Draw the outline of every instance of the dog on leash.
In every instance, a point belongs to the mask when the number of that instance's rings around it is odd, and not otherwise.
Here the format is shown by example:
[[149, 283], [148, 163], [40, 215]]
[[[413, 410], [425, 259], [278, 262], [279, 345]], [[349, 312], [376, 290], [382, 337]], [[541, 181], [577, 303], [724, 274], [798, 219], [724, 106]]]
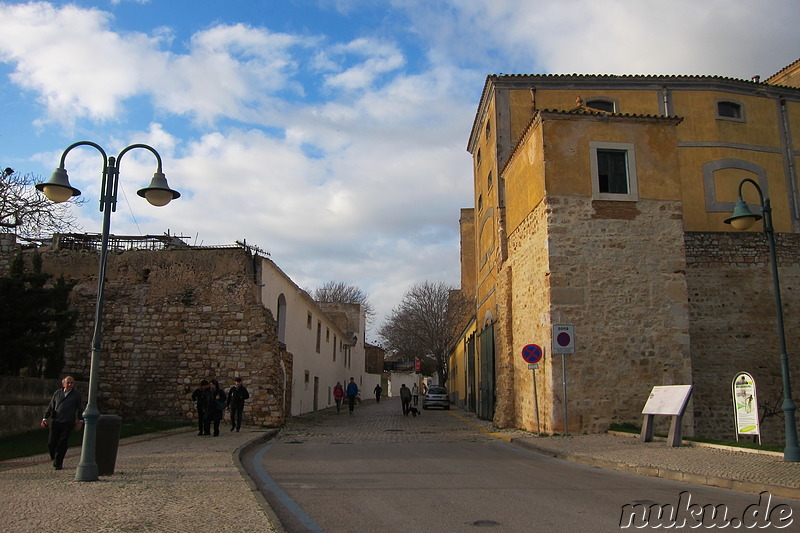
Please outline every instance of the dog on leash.
[[413, 417], [417, 417], [416, 416], [421, 414], [421, 412], [415, 407], [410, 407], [409, 410]]

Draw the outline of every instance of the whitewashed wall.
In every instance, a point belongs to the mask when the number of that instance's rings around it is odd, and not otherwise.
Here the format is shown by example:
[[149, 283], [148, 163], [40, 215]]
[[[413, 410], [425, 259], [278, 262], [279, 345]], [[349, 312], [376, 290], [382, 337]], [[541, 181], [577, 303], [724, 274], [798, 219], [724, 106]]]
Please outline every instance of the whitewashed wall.
[[[292, 392], [290, 414], [294, 416], [335, 405], [332, 392], [337, 381], [341, 381], [344, 387], [352, 376], [362, 389], [362, 399], [367, 391], [371, 392], [380, 376], [365, 374], [365, 319], [362, 311], [355, 344], [350, 346], [354, 341], [325, 315], [309, 295], [299, 287], [270, 259], [262, 258], [261, 287], [262, 304], [270, 310], [279, 322], [280, 336], [288, 351], [293, 355]], [[279, 318], [279, 300], [282, 295], [285, 300], [284, 321]], [[318, 326], [320, 331], [319, 348], [317, 352], [317, 336]], [[309, 312], [311, 316], [310, 328], [308, 323]]]

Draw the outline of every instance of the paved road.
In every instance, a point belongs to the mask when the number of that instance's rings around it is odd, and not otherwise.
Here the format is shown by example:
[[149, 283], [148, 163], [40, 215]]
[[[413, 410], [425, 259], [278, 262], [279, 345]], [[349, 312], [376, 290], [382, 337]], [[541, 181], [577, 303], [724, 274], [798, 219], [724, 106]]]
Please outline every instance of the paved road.
[[[760, 496], [604, 470], [549, 458], [482, 432], [456, 412], [424, 411], [417, 417], [402, 417], [398, 399], [388, 399], [379, 404], [367, 401], [352, 415], [325, 411], [292, 419], [275, 439], [251, 450], [242, 460], [287, 532], [352, 532], [377, 531], [406, 533], [429, 530], [440, 532], [474, 531], [476, 527], [489, 527], [497, 531], [619, 531], [624, 505], [628, 504], [643, 514], [652, 506], [726, 505], [728, 520], [741, 518], [746, 508], [756, 511]], [[783, 512], [800, 519], [798, 502], [774, 499], [761, 501], [762, 509], [777, 510], [765, 517], [777, 522]], [[680, 517], [693, 518], [685, 511]]]

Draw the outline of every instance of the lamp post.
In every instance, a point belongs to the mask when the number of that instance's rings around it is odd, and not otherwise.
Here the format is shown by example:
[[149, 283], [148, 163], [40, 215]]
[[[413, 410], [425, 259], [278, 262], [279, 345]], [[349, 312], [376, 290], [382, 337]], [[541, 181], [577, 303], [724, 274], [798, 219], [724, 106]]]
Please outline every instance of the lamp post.
[[792, 397], [792, 393], [784, 327], [784, 321], [780, 289], [772, 214], [770, 199], [765, 197], [758, 183], [748, 177], [740, 182], [738, 189], [738, 199], [731, 217], [727, 218], [724, 222], [730, 224], [736, 229], [745, 230], [751, 227], [756, 221], [760, 220], [762, 216], [752, 213], [742, 196], [742, 188], [745, 183], [750, 183], [755, 187], [759, 195], [764, 220], [763, 225], [763, 230], [767, 238], [769, 248], [777, 317], [777, 325], [780, 348], [780, 362], [782, 378], [783, 394], [782, 409], [784, 413], [785, 437], [784, 462], [800, 462], [800, 451], [795, 416], [796, 407]]
[[98, 467], [96, 461], [96, 436], [97, 422], [100, 415], [97, 405], [97, 395], [100, 352], [102, 339], [102, 327], [105, 273], [109, 237], [111, 213], [116, 210], [117, 193], [119, 176], [119, 165], [123, 156], [129, 151], [136, 148], [142, 148], [151, 152], [157, 158], [157, 168], [149, 186], [138, 191], [138, 195], [146, 198], [152, 205], [160, 207], [180, 197], [180, 193], [169, 188], [167, 181], [162, 171], [162, 163], [160, 155], [150, 146], [143, 144], [133, 144], [123, 149], [117, 157], [108, 157], [100, 146], [90, 141], [80, 141], [69, 146], [62, 154], [59, 167], [55, 170], [49, 181], [35, 185], [36, 189], [42, 192], [53, 202], [63, 202], [81, 194], [79, 190], [70, 185], [65, 166], [66, 156], [72, 149], [81, 146], [92, 146], [102, 154], [103, 160], [101, 193], [99, 210], [103, 213], [103, 222], [94, 329], [91, 350], [89, 392], [87, 405], [83, 414], [85, 425], [81, 456], [76, 472], [75, 481], [96, 481], [98, 477]]

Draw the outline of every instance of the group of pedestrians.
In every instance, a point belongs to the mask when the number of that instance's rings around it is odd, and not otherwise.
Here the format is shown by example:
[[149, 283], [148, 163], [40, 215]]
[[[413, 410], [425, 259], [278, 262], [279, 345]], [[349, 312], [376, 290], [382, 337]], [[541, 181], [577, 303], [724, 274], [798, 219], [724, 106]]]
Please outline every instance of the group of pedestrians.
[[198, 416], [198, 436], [206, 436], [211, 435], [211, 428], [213, 424], [213, 436], [219, 436], [219, 426], [224, 417], [224, 413], [226, 409], [230, 410], [231, 431], [240, 431], [245, 400], [249, 399], [249, 393], [242, 383], [242, 377], [236, 377], [234, 386], [226, 393], [220, 386], [218, 380], [214, 379], [209, 380], [201, 379], [200, 386], [192, 393], [192, 399], [196, 404]]
[[355, 382], [353, 377], [351, 377], [346, 389], [342, 386], [341, 382], [337, 382], [333, 390], [333, 394], [336, 405], [337, 415], [340, 411], [343, 399], [347, 397], [349, 413], [353, 414], [356, 401], [359, 396], [359, 387]]
[[[337, 382], [333, 390], [333, 396], [336, 404], [337, 414], [340, 412], [343, 400], [347, 396], [348, 402], [349, 413], [353, 414], [355, 402], [359, 394], [359, 389], [352, 376], [345, 390], [341, 382]], [[408, 416], [413, 401], [413, 406], [418, 406], [419, 398], [419, 387], [415, 382], [412, 389], [409, 389], [406, 384], [402, 384], [400, 390], [401, 405], [403, 414]], [[378, 383], [373, 391], [376, 399], [376, 403], [380, 403], [383, 388]]]
[[412, 402], [414, 407], [418, 406], [419, 398], [419, 387], [415, 382], [410, 390], [406, 384], [402, 384], [400, 390], [401, 404], [403, 415], [408, 415], [411, 410]]
[[[83, 401], [81, 393], [75, 389], [75, 380], [73, 376], [67, 376], [62, 379], [61, 388], [54, 392], [40, 423], [40, 427], [49, 429], [48, 442], [48, 449], [50, 457], [56, 470], [62, 469], [72, 431], [83, 429]], [[213, 436], [219, 436], [219, 426], [226, 409], [230, 410], [231, 431], [239, 431], [241, 427], [244, 402], [251, 396], [242, 383], [242, 377], [236, 377], [234, 386], [226, 394], [216, 379], [202, 380], [199, 387], [192, 393], [192, 399], [196, 404], [198, 416], [198, 435], [210, 435], [213, 423]]]

